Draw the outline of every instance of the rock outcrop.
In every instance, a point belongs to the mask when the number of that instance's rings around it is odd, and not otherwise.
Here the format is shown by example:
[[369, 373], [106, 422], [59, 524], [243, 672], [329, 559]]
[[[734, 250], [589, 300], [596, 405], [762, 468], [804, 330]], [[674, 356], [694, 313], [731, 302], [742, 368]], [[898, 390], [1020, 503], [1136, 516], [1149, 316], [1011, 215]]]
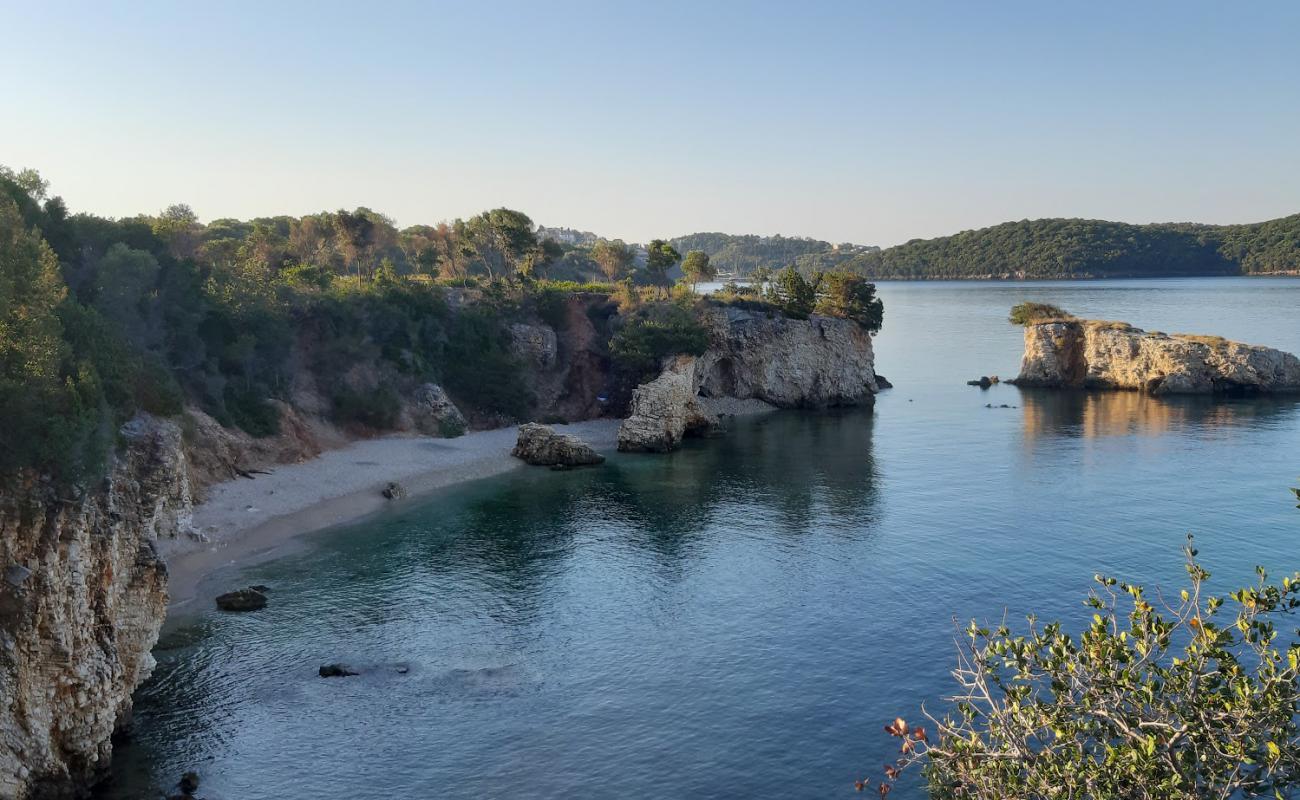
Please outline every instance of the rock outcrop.
[[686, 435], [707, 430], [717, 425], [717, 418], [705, 409], [698, 399], [697, 377], [699, 361], [693, 356], [679, 356], [668, 361], [659, 377], [634, 389], [629, 416], [620, 427], [617, 439], [619, 451], [629, 452], [666, 452], [676, 449]]
[[516, 445], [512, 451], [512, 455], [532, 465], [559, 467], [570, 467], [600, 464], [605, 460], [603, 456], [596, 452], [591, 446], [575, 436], [558, 433], [551, 427], [534, 423], [527, 423], [520, 426]]
[[617, 436], [620, 451], [666, 452], [677, 448], [685, 436], [715, 430], [718, 422], [700, 398], [762, 401], [783, 408], [871, 405], [878, 390], [871, 336], [853, 321], [817, 316], [805, 320], [729, 307], [710, 309], [707, 318], [711, 344], [700, 357], [678, 356], [667, 360], [659, 377], [635, 389], [629, 413]]
[[78, 497], [61, 496], [46, 482], [33, 478], [0, 496], [0, 561], [5, 579], [0, 582], [0, 798], [74, 797], [107, 767], [114, 727], [129, 714], [132, 692], [153, 668], [152, 649], [165, 614], [167, 573], [154, 545], [157, 538], [184, 535], [190, 530], [191, 494], [179, 427], [171, 423], [141, 416], [120, 430], [124, 445], [102, 483]]
[[466, 418], [440, 385], [432, 383], [425, 383], [416, 390], [407, 410], [412, 426], [420, 432], [429, 435], [451, 438], [463, 434], [467, 428]]
[[871, 335], [851, 320], [813, 315], [807, 321], [730, 307], [711, 309], [707, 318], [711, 340], [710, 348], [698, 359], [696, 382], [699, 394], [711, 397], [758, 398], [781, 408], [797, 408], [871, 404], [877, 391]]
[[1139, 390], [1153, 395], [1192, 394], [1300, 392], [1300, 358], [1275, 349], [1238, 343], [1215, 337], [1147, 332], [1123, 323], [1076, 320], [1055, 320], [1025, 326], [1025, 351], [1016, 385], [1035, 387]]

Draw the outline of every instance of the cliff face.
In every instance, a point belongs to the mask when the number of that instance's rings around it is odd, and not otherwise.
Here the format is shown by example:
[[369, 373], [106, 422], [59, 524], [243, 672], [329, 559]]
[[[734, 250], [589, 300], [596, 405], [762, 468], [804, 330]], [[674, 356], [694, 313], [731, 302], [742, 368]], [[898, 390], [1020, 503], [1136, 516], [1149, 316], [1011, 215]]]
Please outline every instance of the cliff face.
[[714, 308], [708, 314], [712, 345], [698, 360], [696, 383], [700, 394], [709, 397], [731, 397], [739, 399], [759, 399], [784, 408], [871, 404], [878, 389], [874, 371], [874, 356], [870, 334], [852, 321], [814, 315], [805, 321], [732, 308]]
[[125, 445], [105, 480], [79, 500], [62, 500], [39, 480], [0, 497], [0, 725], [0, 798], [76, 798], [108, 763], [113, 729], [130, 711], [132, 692], [154, 667], [151, 652], [166, 610], [166, 569], [154, 547], [155, 538], [181, 535], [190, 529], [191, 496], [179, 429], [171, 423], [140, 417], [121, 429]]
[[636, 388], [629, 413], [618, 434], [619, 450], [663, 452], [677, 448], [685, 435], [713, 428], [717, 421], [702, 406], [698, 398], [758, 399], [782, 408], [871, 405], [878, 390], [870, 335], [852, 321], [816, 316], [802, 321], [732, 308], [719, 308], [709, 311], [710, 346], [700, 357], [680, 356], [667, 361], [659, 377]]
[[1025, 351], [1016, 385], [1066, 388], [1126, 389], [1143, 391], [1155, 395], [1272, 392], [1300, 392], [1300, 361], [1295, 356], [1272, 348], [1248, 345], [1218, 338], [1146, 332], [1124, 324], [1090, 321], [1054, 321], [1025, 326]]

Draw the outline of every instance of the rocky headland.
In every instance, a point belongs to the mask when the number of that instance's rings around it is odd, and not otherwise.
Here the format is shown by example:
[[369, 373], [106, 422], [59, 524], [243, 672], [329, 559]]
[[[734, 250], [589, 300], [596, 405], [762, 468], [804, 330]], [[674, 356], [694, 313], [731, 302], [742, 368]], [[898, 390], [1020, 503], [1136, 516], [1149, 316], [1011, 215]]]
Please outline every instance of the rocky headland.
[[627, 417], [619, 431], [618, 446], [621, 451], [667, 452], [678, 447], [685, 436], [713, 431], [719, 422], [712, 410], [720, 400], [759, 401], [778, 408], [824, 408], [834, 406], [871, 405], [879, 388], [870, 333], [852, 321], [814, 315], [805, 320], [728, 307], [711, 309], [707, 317], [710, 345], [701, 356], [676, 356], [665, 360], [660, 376], [635, 388]]
[[1135, 390], [1154, 395], [1191, 394], [1240, 394], [1300, 392], [1300, 358], [1272, 348], [1240, 343], [1213, 336], [1148, 332], [1125, 323], [1074, 319], [1055, 319], [1031, 322], [1024, 327], [1025, 350], [1019, 376], [1012, 382], [1022, 387]]

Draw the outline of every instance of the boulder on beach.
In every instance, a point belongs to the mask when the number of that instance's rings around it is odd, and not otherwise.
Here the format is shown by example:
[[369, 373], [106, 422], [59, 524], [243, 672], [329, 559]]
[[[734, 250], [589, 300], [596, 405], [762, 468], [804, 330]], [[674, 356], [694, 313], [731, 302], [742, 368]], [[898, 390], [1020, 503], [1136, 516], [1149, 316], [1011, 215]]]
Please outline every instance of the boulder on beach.
[[267, 598], [265, 592], [252, 587], [226, 592], [216, 598], [216, 605], [220, 610], [234, 612], [243, 612], [263, 609], [267, 604]]
[[551, 427], [535, 423], [527, 423], [519, 427], [517, 443], [511, 454], [531, 465], [568, 467], [601, 464], [605, 459], [588, 444], [572, 435], [558, 433]]
[[388, 482], [381, 491], [382, 496], [390, 500], [404, 499], [407, 495], [407, 491], [399, 482]]
[[439, 384], [425, 383], [417, 389], [407, 409], [414, 427], [424, 434], [446, 438], [454, 438], [463, 434], [468, 426], [462, 413]]

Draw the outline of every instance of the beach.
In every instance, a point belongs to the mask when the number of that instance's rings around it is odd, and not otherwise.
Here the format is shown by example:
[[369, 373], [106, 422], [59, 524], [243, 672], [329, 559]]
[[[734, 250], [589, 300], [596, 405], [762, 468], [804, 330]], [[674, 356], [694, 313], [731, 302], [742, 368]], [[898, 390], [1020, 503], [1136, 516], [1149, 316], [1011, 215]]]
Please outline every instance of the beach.
[[[204, 501], [194, 507], [193, 524], [198, 537], [162, 541], [158, 546], [167, 563], [171, 613], [199, 607], [207, 596], [238, 587], [205, 585], [205, 578], [215, 573], [282, 554], [300, 535], [357, 521], [385, 509], [413, 502], [439, 489], [458, 483], [490, 477], [527, 465], [509, 454], [517, 439], [517, 427], [512, 426], [445, 439], [420, 436], [391, 436], [357, 441], [301, 463], [280, 465], [250, 479], [238, 478], [208, 487]], [[576, 435], [601, 452], [614, 451], [619, 420], [599, 420], [554, 426], [558, 432]], [[387, 500], [381, 492], [392, 481], [406, 489], [405, 499]]]

